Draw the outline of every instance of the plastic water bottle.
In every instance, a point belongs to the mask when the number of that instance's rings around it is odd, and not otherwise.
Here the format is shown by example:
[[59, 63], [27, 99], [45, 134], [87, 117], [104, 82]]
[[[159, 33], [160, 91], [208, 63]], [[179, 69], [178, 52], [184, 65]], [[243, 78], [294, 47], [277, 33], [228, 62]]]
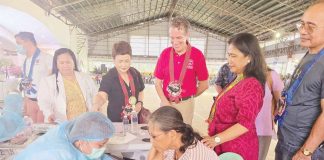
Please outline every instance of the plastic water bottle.
[[135, 134], [137, 133], [138, 123], [138, 119], [137, 112], [133, 110], [131, 113], [131, 132]]
[[129, 118], [128, 120], [127, 116], [126, 114], [123, 118], [123, 135], [126, 136], [126, 134], [129, 130]]

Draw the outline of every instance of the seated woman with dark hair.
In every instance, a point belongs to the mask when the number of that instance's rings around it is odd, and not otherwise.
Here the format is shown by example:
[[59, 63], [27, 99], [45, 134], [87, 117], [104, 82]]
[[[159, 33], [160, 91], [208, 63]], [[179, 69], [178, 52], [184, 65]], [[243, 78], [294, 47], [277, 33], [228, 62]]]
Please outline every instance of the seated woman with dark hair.
[[152, 147], [150, 151], [148, 156], [148, 160], [217, 160], [218, 157], [214, 151], [205, 146], [200, 141], [202, 138], [198, 133], [194, 132], [192, 127], [189, 125], [184, 123], [181, 113], [176, 109], [168, 106], [163, 106], [165, 107], [161, 107], [151, 114], [148, 125], [151, 138]]

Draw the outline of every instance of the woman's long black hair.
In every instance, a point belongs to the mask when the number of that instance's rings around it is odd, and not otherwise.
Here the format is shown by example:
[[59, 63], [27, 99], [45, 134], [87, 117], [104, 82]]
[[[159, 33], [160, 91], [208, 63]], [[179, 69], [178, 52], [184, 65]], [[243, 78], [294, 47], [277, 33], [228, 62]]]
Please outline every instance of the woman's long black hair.
[[52, 73], [56, 75], [56, 85], [57, 93], [59, 93], [58, 81], [57, 79], [58, 77], [58, 71], [59, 73], [57, 66], [57, 62], [58, 56], [59, 56], [63, 54], [69, 54], [71, 56], [74, 63], [74, 69], [75, 71], [79, 71], [76, 59], [76, 57], [73, 51], [67, 48], [61, 48], [57, 50], [56, 50], [53, 58]]
[[194, 145], [194, 146], [198, 143], [196, 142], [202, 139], [198, 132], [194, 132], [193, 128], [189, 125], [183, 122], [183, 119], [181, 114], [178, 110], [173, 107], [167, 106], [163, 106], [158, 109], [152, 113], [152, 114], [149, 121], [155, 124], [158, 124], [160, 130], [164, 132], [171, 131], [169, 130], [174, 130], [177, 132], [182, 134], [181, 139], [182, 144], [183, 142], [183, 146], [180, 147], [180, 152], [184, 153], [189, 146]]

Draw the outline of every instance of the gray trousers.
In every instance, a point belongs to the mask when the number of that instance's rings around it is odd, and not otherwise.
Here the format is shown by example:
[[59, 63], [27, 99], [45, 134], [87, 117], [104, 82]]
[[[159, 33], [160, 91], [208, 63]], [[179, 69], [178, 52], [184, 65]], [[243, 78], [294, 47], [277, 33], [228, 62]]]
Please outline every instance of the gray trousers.
[[[296, 146], [286, 145], [279, 141], [278, 142], [275, 151], [275, 160], [291, 160], [292, 158], [295, 154], [300, 148], [300, 146]], [[315, 150], [311, 158], [313, 160], [324, 160], [324, 145], [322, 144]]]
[[270, 145], [272, 137], [273, 136], [258, 136], [259, 146], [259, 153], [258, 160], [266, 160], [267, 155]]

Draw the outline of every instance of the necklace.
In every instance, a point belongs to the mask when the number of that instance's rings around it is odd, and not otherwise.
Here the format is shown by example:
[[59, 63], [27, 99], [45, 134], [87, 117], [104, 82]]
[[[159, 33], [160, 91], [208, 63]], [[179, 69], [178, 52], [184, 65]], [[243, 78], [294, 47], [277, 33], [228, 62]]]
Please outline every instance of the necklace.
[[244, 79], [244, 78], [243, 74], [238, 74], [234, 81], [227, 87], [226, 87], [224, 91], [220, 93], [220, 94], [217, 98], [217, 100], [221, 97], [228, 91], [231, 89], [243, 79]]
[[220, 93], [219, 94], [214, 102], [210, 111], [210, 113], [208, 119], [206, 120], [208, 123], [212, 122], [213, 118], [214, 120], [214, 115], [216, 111], [216, 103], [222, 96], [236, 85], [242, 80], [245, 78], [243, 74], [238, 74], [234, 81], [232, 82]]

